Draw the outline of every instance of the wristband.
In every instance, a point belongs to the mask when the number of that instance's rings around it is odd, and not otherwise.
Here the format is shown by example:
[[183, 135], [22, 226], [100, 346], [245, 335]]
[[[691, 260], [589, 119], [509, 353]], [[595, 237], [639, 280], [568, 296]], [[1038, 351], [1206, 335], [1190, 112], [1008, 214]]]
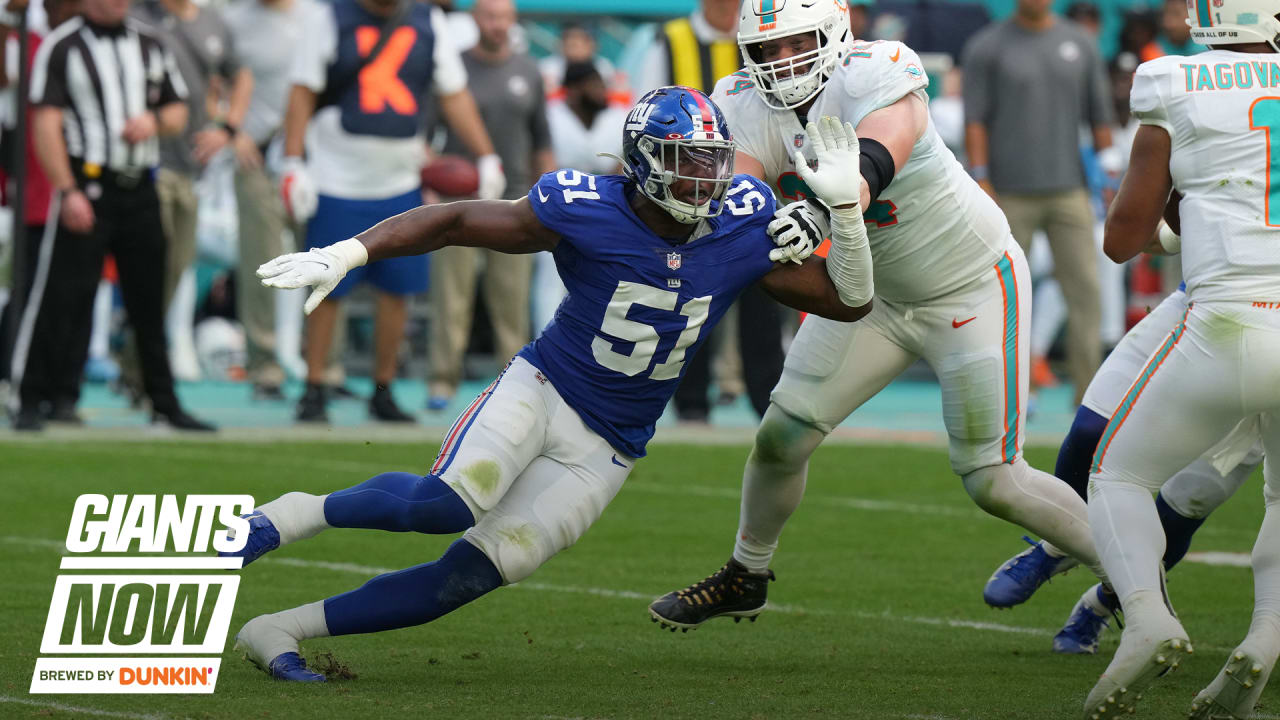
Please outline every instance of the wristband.
[[344, 272], [366, 264], [368, 260], [367, 248], [358, 239], [351, 238], [339, 242], [324, 249], [329, 251], [341, 261], [345, 267]]
[[988, 166], [984, 165], [970, 167], [969, 173], [974, 180], [980, 182], [989, 179], [989, 175]]

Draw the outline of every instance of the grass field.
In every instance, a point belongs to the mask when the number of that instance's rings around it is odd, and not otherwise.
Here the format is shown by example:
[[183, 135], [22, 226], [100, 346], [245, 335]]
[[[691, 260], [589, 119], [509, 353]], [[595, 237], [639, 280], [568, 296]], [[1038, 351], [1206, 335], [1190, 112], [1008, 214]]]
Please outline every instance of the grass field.
[[[304, 654], [331, 653], [359, 676], [317, 687], [274, 683], [227, 648], [216, 694], [184, 696], [27, 695], [73, 501], [79, 493], [251, 493], [262, 502], [294, 488], [320, 492], [346, 487], [384, 470], [423, 470], [433, 457], [435, 445], [118, 443], [2, 444], [4, 589], [0, 602], [0, 717], [389, 718], [868, 718], [1040, 720], [1080, 717], [1082, 700], [1113, 651], [1119, 633], [1112, 631], [1098, 657], [1060, 657], [1049, 652], [1050, 639], [1090, 579], [1079, 569], [1047, 586], [1026, 606], [1000, 613], [983, 606], [980, 589], [993, 568], [1021, 547], [1020, 530], [978, 512], [948, 469], [945, 451], [907, 447], [832, 446], [821, 449], [811, 467], [808, 495], [783, 536], [768, 611], [755, 624], [716, 621], [688, 634], [662, 632], [645, 615], [650, 598], [705, 577], [728, 557], [736, 524], [744, 447], [653, 446], [607, 512], [586, 537], [522, 584], [503, 589], [430, 625], [386, 634], [325, 639], [309, 643]], [[231, 632], [255, 615], [315, 600], [358, 586], [372, 573], [434, 560], [452, 538], [336, 529], [280, 551], [245, 570]], [[1253, 588], [1248, 569], [1184, 563], [1170, 577], [1170, 591], [1198, 650], [1179, 671], [1155, 686], [1140, 706], [1140, 718], [1179, 718], [1248, 627]], [[1261, 518], [1260, 481], [1256, 478], [1205, 525], [1192, 550], [1248, 553]], [[1280, 688], [1264, 693], [1262, 717], [1280, 717]], [[1052, 450], [1028, 452], [1038, 467], [1052, 467]]]

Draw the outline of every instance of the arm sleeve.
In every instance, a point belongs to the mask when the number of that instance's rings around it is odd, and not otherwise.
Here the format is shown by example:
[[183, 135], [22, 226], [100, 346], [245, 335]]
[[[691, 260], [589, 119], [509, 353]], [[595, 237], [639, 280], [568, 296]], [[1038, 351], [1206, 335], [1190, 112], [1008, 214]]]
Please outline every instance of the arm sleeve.
[[62, 108], [71, 107], [66, 81], [66, 67], [68, 48], [66, 44], [51, 42], [42, 42], [37, 51], [31, 67], [30, 92], [30, 102], [34, 105], [41, 105]]
[[157, 101], [149, 107], [160, 107], [175, 102], [181, 102], [186, 100], [189, 94], [188, 89], [183, 79], [175, 58], [167, 46], [157, 43], [158, 47], [163, 59], [164, 74], [160, 86], [160, 91]]
[[327, 3], [317, 3], [309, 7], [303, 18], [300, 38], [307, 38], [310, 42], [298, 42], [294, 57], [289, 74], [290, 85], [303, 85], [318, 94], [324, 91], [327, 81], [328, 69], [336, 54], [337, 31], [331, 8]]
[[[556, 172], [550, 172], [541, 176], [530, 190], [527, 197], [536, 216], [545, 227], [561, 236], [562, 244], [574, 245], [575, 238], [573, 231], [576, 227], [580, 233], [584, 219], [575, 210], [574, 203], [566, 197], [562, 184], [558, 181]], [[585, 180], [579, 183], [583, 191], [588, 189]]]
[[1096, 127], [1108, 126], [1112, 124], [1112, 114], [1109, 83], [1104, 73], [1104, 64], [1096, 45], [1090, 41], [1086, 45], [1090, 56], [1089, 75], [1087, 79], [1088, 93], [1088, 115], [1091, 126]]
[[990, 57], [982, 42], [987, 33], [981, 33], [970, 40], [965, 49], [962, 67], [963, 71], [962, 93], [965, 122], [987, 124], [992, 110], [989, 88], [990, 80]]
[[531, 65], [531, 77], [533, 81], [533, 91], [535, 95], [535, 106], [530, 118], [530, 130], [532, 142], [532, 148], [535, 152], [550, 149], [552, 145], [548, 119], [545, 88], [542, 76], [535, 65]]
[[761, 180], [749, 175], [740, 175], [735, 178], [734, 189], [745, 181], [750, 183], [751, 188], [733, 195], [742, 202], [747, 202], [746, 196], [753, 192], [759, 193], [764, 199], [763, 205], [744, 222], [744, 241], [738, 245], [743, 249], [739, 260], [749, 271], [749, 279], [753, 282], [771, 271], [775, 266], [768, 254], [776, 247], [766, 228], [772, 220], [776, 211], [776, 203], [772, 190]]
[[467, 83], [467, 74], [460, 54], [449, 37], [447, 23], [443, 13], [439, 8], [433, 6], [431, 10], [431, 23], [435, 38], [433, 53], [434, 68], [433, 83], [434, 92], [440, 96], [450, 95], [464, 89]]
[[1155, 125], [1163, 128], [1173, 137], [1173, 129], [1170, 123], [1165, 99], [1160, 89], [1165, 86], [1166, 77], [1158, 64], [1149, 62], [1140, 66], [1134, 75], [1131, 92], [1130, 103], [1132, 113], [1142, 124]]
[[236, 49], [235, 39], [227, 23], [219, 16], [220, 33], [222, 38], [224, 51], [222, 59], [217, 72], [224, 78], [230, 80], [239, 72], [241, 65], [240, 57]]
[[869, 48], [870, 57], [858, 55], [858, 45], [849, 56], [850, 65], [843, 72], [843, 84], [845, 91], [842, 117], [856, 126], [870, 113], [891, 105], [911, 93], [923, 94], [930, 82], [917, 54], [904, 44], [896, 42], [882, 42], [863, 46], [864, 51]]
[[764, 164], [767, 157], [767, 143], [761, 141], [759, 135], [761, 131], [767, 132], [767, 122], [752, 123], [746, 116], [747, 110], [738, 93], [750, 92], [754, 85], [750, 79], [736, 72], [718, 80], [712, 94], [712, 100], [723, 112], [731, 130], [736, 149]]

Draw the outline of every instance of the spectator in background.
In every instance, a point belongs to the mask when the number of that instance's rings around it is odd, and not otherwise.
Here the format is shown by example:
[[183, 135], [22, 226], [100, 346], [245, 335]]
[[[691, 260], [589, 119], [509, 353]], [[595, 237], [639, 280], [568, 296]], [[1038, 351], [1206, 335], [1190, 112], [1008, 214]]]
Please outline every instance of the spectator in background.
[[740, 52], [736, 43], [739, 3], [735, 0], [700, 0], [698, 8], [688, 17], [674, 19], [662, 25], [658, 41], [652, 45], [633, 83], [637, 96], [664, 85], [681, 85], [696, 88], [710, 95], [717, 80], [741, 68]]
[[869, 25], [869, 9], [873, 0], [850, 0], [848, 4], [849, 21], [852, 39], [863, 40], [868, 39]]
[[[477, 278], [483, 260], [485, 302], [494, 331], [496, 354], [504, 361], [514, 356], [530, 339], [530, 286], [533, 260], [531, 255], [513, 255], [464, 247], [448, 247], [431, 255], [431, 337], [428, 351], [430, 368], [428, 409], [438, 411], [447, 407], [462, 379], [464, 355], [473, 318]], [[476, 0], [473, 13], [479, 32], [479, 41], [462, 55], [470, 86], [489, 136], [493, 138], [507, 178], [505, 199], [524, 198], [537, 177], [556, 168], [547, 119], [545, 92], [537, 64], [529, 55], [512, 50], [510, 29], [516, 23], [516, 10], [511, 0]], [[444, 148], [446, 154], [465, 154], [466, 150], [454, 127]]]
[[[188, 123], [183, 133], [160, 140], [161, 158], [156, 177], [156, 189], [161, 205], [161, 216], [168, 247], [164, 286], [164, 307], [168, 309], [180, 279], [196, 258], [197, 200], [194, 183], [211, 159], [227, 145], [243, 120], [252, 90], [252, 77], [248, 70], [239, 66], [232, 51], [232, 35], [216, 9], [198, 6], [193, 0], [145, 0], [132, 6], [132, 14], [158, 31], [172, 53], [187, 89]], [[137, 388], [136, 365], [129, 361], [125, 368], [125, 383]], [[222, 102], [227, 101], [227, 114], [210, 117], [210, 108]], [[222, 97], [214, 91], [215, 85], [223, 91]]]
[[1189, 56], [1197, 54], [1206, 48], [1196, 43], [1190, 38], [1190, 27], [1188, 23], [1188, 8], [1185, 0], [1165, 0], [1161, 14], [1161, 25], [1162, 33], [1159, 39], [1159, 43], [1164, 54]]
[[1096, 39], [1100, 36], [1102, 27], [1100, 12], [1097, 5], [1087, 0], [1078, 0], [1069, 5], [1064, 14], [1066, 18], [1076, 23], [1087, 32]]
[[[47, 225], [31, 293], [15, 345], [12, 373], [22, 401], [15, 427], [36, 430], [39, 422], [38, 400], [61, 368], [79, 373], [85, 364], [93, 303], [106, 252], [115, 256], [126, 311], [134, 326], [143, 384], [152, 405], [153, 419], [178, 429], [209, 430], [213, 428], [186, 414], [179, 405], [168, 360], [162, 309], [166, 247], [152, 172], [161, 157], [157, 136], [181, 133], [186, 121], [186, 89], [172, 55], [150, 29], [126, 17], [128, 0], [84, 0], [84, 17], [65, 21], [42, 43], [32, 68], [31, 96], [36, 153], [55, 193], [50, 214], [60, 219]], [[100, 92], [119, 101], [99, 105]]]
[[565, 97], [562, 83], [568, 64], [586, 62], [593, 65], [601, 78], [606, 82], [606, 87], [614, 82], [615, 70], [612, 64], [605, 58], [598, 55], [598, 47], [594, 34], [586, 25], [576, 22], [568, 22], [561, 26], [559, 53], [550, 55], [538, 61], [538, 66], [542, 76], [548, 100], [561, 100]]
[[[28, 106], [26, 120], [26, 137], [21, 140], [25, 154], [24, 207], [14, 209], [24, 227], [23, 303], [11, 296], [4, 305], [0, 328], [0, 378], [8, 380], [12, 349], [7, 344], [18, 318], [17, 311], [26, 304], [36, 272], [52, 197], [52, 188], [36, 156], [32, 128], [33, 108]], [[80, 425], [81, 421], [75, 409], [81, 377], [81, 370], [63, 365], [51, 373], [51, 381], [34, 396], [32, 400], [44, 409], [43, 419]], [[10, 65], [5, 43], [0, 42], [0, 86], [15, 113], [17, 108], [17, 67]], [[46, 0], [43, 5], [50, 27], [54, 28], [80, 12], [81, 0]], [[5, 9], [13, 14], [0, 18], [0, 38], [9, 40], [16, 50], [18, 14], [26, 12], [26, 0], [12, 0]], [[42, 38], [39, 34], [28, 29], [28, 64], [33, 63]], [[48, 317], [50, 331], [65, 338], [66, 327], [52, 327], [66, 323], [67, 317]], [[20, 140], [12, 135], [13, 127], [4, 127], [7, 148]], [[4, 194], [12, 204], [12, 185], [11, 181]], [[89, 329], [87, 325], [78, 329], [85, 333]], [[5, 167], [6, 177], [12, 169]]]
[[[426, 150], [420, 132], [418, 99], [433, 91], [445, 120], [478, 157], [481, 197], [500, 196], [504, 182], [500, 162], [479, 117], [459, 54], [452, 48], [441, 9], [412, 0], [337, 0], [316, 4], [305, 20], [290, 77], [291, 87], [284, 120], [285, 137], [282, 188], [286, 210], [297, 223], [309, 220], [306, 236], [308, 248], [324, 248], [420, 204], [421, 164]], [[429, 273], [425, 255], [374, 262], [348, 274], [319, 306], [309, 306], [306, 340], [307, 386], [297, 408], [297, 419], [302, 422], [327, 422], [326, 362], [342, 297], [366, 278], [377, 288], [375, 335], [374, 393], [370, 400], [370, 416], [383, 421], [412, 422], [414, 418], [397, 407], [389, 388], [397, 373], [397, 355], [405, 331], [408, 297], [426, 290]], [[303, 162], [304, 139], [308, 158]]]
[[255, 272], [259, 265], [286, 252], [283, 239], [286, 217], [280, 195], [275, 190], [266, 162], [269, 147], [280, 135], [289, 88], [289, 69], [298, 46], [304, 18], [312, 11], [313, 0], [244, 0], [227, 8], [225, 20], [231, 30], [236, 59], [252, 76], [252, 97], [232, 139], [236, 160], [235, 187], [238, 215], [239, 254], [235, 285], [237, 313], [245, 331], [247, 358], [246, 371], [256, 399], [283, 400], [281, 386], [286, 377], [276, 357], [276, 325], [274, 292], [260, 283]]
[[1056, 276], [1068, 305], [1067, 358], [1078, 404], [1101, 359], [1099, 281], [1094, 236], [1094, 221], [1079, 144], [1079, 128], [1091, 126], [1096, 152], [1111, 146], [1111, 99], [1100, 54], [1094, 39], [1079, 26], [1050, 12], [1050, 0], [1019, 0], [1013, 18], [990, 26], [971, 38], [965, 50], [964, 96], [966, 120], [966, 147], [973, 177], [1003, 208], [1016, 241], [1029, 253], [1033, 232], [1043, 229], [1049, 240]]
[[[622, 130], [627, 110], [609, 104], [607, 87], [596, 65], [589, 61], [569, 62], [565, 69], [562, 83], [564, 100], [553, 100], [548, 104], [547, 115], [555, 162], [558, 167], [594, 174], [609, 174], [619, 172], [620, 167], [616, 157], [604, 157], [603, 152], [618, 157], [621, 153]], [[536, 253], [534, 257], [533, 286], [531, 298], [533, 328], [536, 334], [551, 320], [566, 291], [555, 267], [553, 256], [549, 253]]]
[[1132, 52], [1142, 63], [1156, 58], [1165, 54], [1157, 40], [1158, 28], [1154, 13], [1144, 9], [1130, 9], [1125, 12], [1119, 36], [1119, 52]]

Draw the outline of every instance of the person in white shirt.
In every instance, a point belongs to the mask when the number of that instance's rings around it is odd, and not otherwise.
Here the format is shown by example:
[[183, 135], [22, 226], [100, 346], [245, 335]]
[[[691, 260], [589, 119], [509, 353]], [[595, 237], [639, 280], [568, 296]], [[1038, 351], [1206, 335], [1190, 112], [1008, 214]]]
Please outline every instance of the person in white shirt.
[[[282, 188], [286, 209], [296, 222], [309, 220], [307, 247], [323, 247], [349, 237], [377, 222], [421, 205], [420, 168], [426, 151], [419, 124], [419, 99], [428, 92], [436, 94], [442, 116], [475, 156], [479, 175], [479, 198], [500, 198], [507, 183], [470, 91], [461, 58], [452, 45], [440, 9], [412, 0], [337, 0], [318, 4], [306, 20], [291, 75], [291, 88], [285, 116], [285, 140]], [[370, 403], [371, 416], [381, 420], [410, 423], [414, 419], [396, 406], [388, 386], [396, 375], [398, 349], [404, 334], [408, 296], [427, 290], [428, 270], [425, 256], [382, 261], [346, 278], [323, 303], [307, 303], [307, 387], [296, 414], [301, 422], [327, 422], [324, 376], [326, 358], [342, 295], [366, 278], [378, 288], [374, 377], [376, 389]], [[303, 162], [304, 134], [307, 159]]]

